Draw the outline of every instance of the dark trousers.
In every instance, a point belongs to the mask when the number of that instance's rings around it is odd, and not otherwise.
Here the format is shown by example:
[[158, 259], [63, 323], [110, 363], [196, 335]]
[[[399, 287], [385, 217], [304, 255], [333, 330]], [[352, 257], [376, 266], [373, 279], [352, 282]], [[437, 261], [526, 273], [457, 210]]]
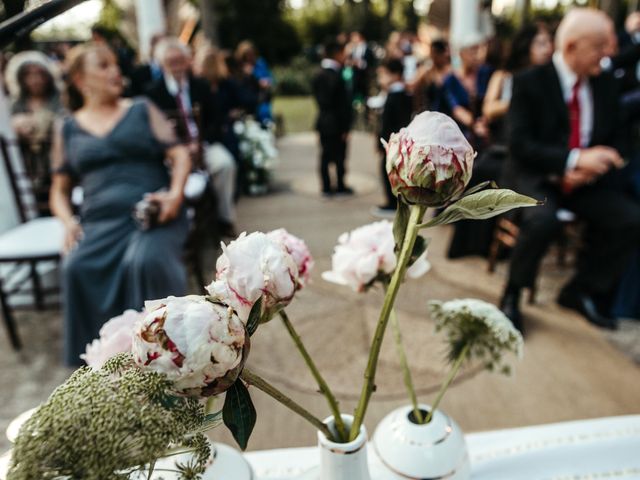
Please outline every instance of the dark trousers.
[[533, 197], [547, 200], [543, 206], [522, 209], [522, 220], [517, 243], [512, 253], [510, 268], [510, 286], [518, 288], [533, 286], [540, 262], [552, 240], [559, 235], [562, 225], [555, 214], [559, 208], [566, 208], [576, 214], [578, 218], [586, 222], [586, 229], [583, 249], [579, 253], [575, 275], [567, 287], [592, 295], [609, 295], [615, 287], [622, 274], [633, 251], [637, 246], [640, 239], [640, 204], [629, 194], [622, 191], [605, 189], [596, 186], [582, 188], [567, 196], [562, 195], [552, 188], [537, 192]]
[[320, 162], [320, 173], [322, 184], [322, 190], [325, 194], [333, 190], [330, 174], [330, 164], [335, 164], [337, 183], [337, 190], [341, 190], [345, 187], [344, 178], [346, 171], [345, 164], [347, 145], [345, 138], [345, 134], [341, 133], [321, 133], [320, 134], [321, 151]]
[[397, 205], [397, 199], [393, 193], [391, 185], [388, 176], [386, 168], [386, 153], [383, 151], [381, 154], [380, 167], [381, 165], [380, 173], [381, 171], [381, 180], [383, 185], [385, 196], [385, 207], [395, 208]]

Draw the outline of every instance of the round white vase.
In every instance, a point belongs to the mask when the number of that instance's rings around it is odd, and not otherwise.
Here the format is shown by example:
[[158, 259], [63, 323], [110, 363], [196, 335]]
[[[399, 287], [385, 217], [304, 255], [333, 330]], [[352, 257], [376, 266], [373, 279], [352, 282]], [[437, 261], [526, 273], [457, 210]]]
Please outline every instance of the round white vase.
[[[245, 480], [252, 480], [254, 477], [251, 467], [244, 457], [241, 452], [226, 444], [210, 442], [210, 446], [212, 455], [210, 462], [202, 476], [202, 480], [218, 480], [222, 479]], [[190, 454], [183, 454], [175, 456], [161, 459], [157, 461], [156, 467], [159, 471], [152, 475], [152, 479], [162, 480], [167, 480], [177, 478], [175, 474], [162, 471], [164, 469], [175, 469], [176, 463], [187, 461]], [[145, 473], [137, 480], [147, 479], [147, 474]]]
[[[337, 443], [328, 439], [322, 432], [318, 432], [318, 447], [320, 459], [319, 467], [314, 468], [298, 478], [298, 480], [371, 480], [368, 467], [367, 454], [367, 432], [363, 424], [356, 439], [348, 443]], [[342, 417], [345, 427], [349, 430], [353, 421], [353, 416], [343, 414]], [[335, 424], [333, 416], [324, 420], [331, 432], [335, 432]]]
[[[468, 452], [462, 431], [455, 421], [440, 410], [436, 410], [431, 421], [427, 424], [420, 425], [410, 420], [413, 410], [412, 406], [404, 406], [393, 411], [382, 420], [376, 429], [373, 439], [374, 450], [381, 464], [378, 478], [387, 480], [426, 479], [469, 480], [471, 471]], [[422, 404], [418, 407], [425, 412], [430, 411], [430, 406]]]

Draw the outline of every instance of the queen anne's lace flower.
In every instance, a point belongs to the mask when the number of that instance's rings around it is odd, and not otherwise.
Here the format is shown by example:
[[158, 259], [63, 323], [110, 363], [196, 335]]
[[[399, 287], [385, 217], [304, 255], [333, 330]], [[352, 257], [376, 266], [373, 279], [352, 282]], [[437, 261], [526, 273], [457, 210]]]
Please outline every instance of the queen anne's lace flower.
[[130, 309], [106, 322], [100, 330], [98, 339], [94, 339], [91, 344], [87, 345], [85, 354], [80, 355], [80, 358], [84, 360], [89, 366], [95, 369], [99, 369], [108, 359], [119, 353], [131, 352], [133, 331], [136, 323], [144, 317], [144, 313], [139, 312]]
[[510, 371], [509, 366], [501, 362], [504, 354], [510, 352], [515, 354], [519, 359], [522, 355], [523, 343], [522, 336], [512, 323], [496, 306], [477, 299], [457, 299], [445, 302], [433, 301], [429, 303], [430, 312], [436, 323], [436, 331], [444, 331], [449, 345], [449, 355], [451, 360], [457, 359], [464, 347], [468, 345], [469, 359], [476, 359], [481, 361], [487, 369], [493, 370], [498, 368], [506, 374]]
[[293, 258], [282, 245], [270, 239], [263, 232], [255, 232], [249, 235], [243, 234], [228, 245], [222, 245], [223, 252], [217, 260], [216, 269], [216, 278], [206, 289], [214, 299], [232, 307], [242, 321], [246, 323], [254, 303], [262, 297], [263, 321], [270, 319], [275, 313], [287, 305], [292, 300], [298, 285], [298, 268]]
[[[393, 226], [391, 222], [385, 220], [360, 227], [350, 232], [342, 234], [339, 238], [332, 257], [332, 270], [323, 273], [322, 278], [330, 282], [350, 286], [354, 291], [362, 292], [376, 280], [382, 280], [392, 274], [397, 264], [397, 259], [394, 251], [395, 245], [393, 234]], [[418, 278], [427, 272], [430, 268], [425, 251], [406, 272], [410, 278]]]
[[170, 297], [145, 303], [147, 315], [136, 327], [132, 351], [135, 361], [141, 368], [165, 374], [178, 393], [193, 396], [212, 396], [225, 391], [237, 378], [244, 364], [249, 348], [249, 338], [246, 334], [244, 325], [232, 309], [224, 305], [213, 303], [200, 296], [191, 295], [184, 297]]
[[428, 111], [417, 115], [407, 127], [391, 135], [386, 145], [386, 168], [394, 194], [410, 204], [429, 206], [440, 206], [463, 192], [471, 177], [475, 153], [456, 123], [449, 117], [441, 113]]
[[314, 264], [314, 260], [305, 242], [301, 239], [289, 233], [284, 227], [267, 233], [267, 237], [276, 242], [282, 245], [291, 256], [296, 264], [298, 269], [298, 289], [304, 288], [309, 283], [311, 274]]

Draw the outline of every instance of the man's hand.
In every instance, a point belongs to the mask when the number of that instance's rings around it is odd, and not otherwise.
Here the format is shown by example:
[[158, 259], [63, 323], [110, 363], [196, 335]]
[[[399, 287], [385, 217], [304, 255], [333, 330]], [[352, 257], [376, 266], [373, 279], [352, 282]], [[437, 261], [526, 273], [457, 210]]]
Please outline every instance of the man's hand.
[[611, 168], [621, 168], [625, 165], [622, 158], [616, 150], [610, 147], [602, 146], [593, 147], [581, 150], [577, 162], [575, 170], [583, 170], [597, 176], [605, 175]]
[[564, 175], [562, 180], [563, 188], [567, 188], [571, 191], [583, 186], [591, 184], [597, 180], [598, 176], [586, 170], [582, 169], [574, 169], [569, 171]]

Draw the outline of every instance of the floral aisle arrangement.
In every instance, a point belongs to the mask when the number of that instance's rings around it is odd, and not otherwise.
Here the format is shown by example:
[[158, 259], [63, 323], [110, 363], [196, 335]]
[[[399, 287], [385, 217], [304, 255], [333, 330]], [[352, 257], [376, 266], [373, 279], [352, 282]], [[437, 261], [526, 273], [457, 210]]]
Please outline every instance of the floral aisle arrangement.
[[234, 131], [238, 137], [240, 154], [242, 159], [246, 192], [250, 195], [261, 195], [268, 192], [271, 173], [276, 165], [278, 158], [278, 151], [275, 145], [274, 127], [270, 123], [264, 126], [252, 118], [248, 116], [246, 119], [237, 121], [234, 125]]
[[[418, 409], [393, 303], [405, 278], [417, 278], [430, 270], [426, 256], [428, 240], [418, 234], [424, 229], [465, 219], [485, 219], [517, 207], [535, 206], [537, 201], [488, 183], [466, 191], [475, 154], [453, 120], [439, 113], [427, 112], [418, 115], [407, 128], [392, 136], [387, 147], [387, 171], [400, 205], [394, 222], [378, 222], [341, 235], [332, 260], [332, 270], [323, 277], [362, 292], [379, 284], [384, 290], [384, 300], [375, 329], [358, 404], [352, 416], [344, 415], [334, 394], [312, 358], [285, 310], [308, 284], [314, 261], [304, 241], [283, 230], [243, 234], [225, 246], [217, 261], [215, 277], [204, 296], [173, 297], [148, 302], [141, 314], [128, 313], [112, 323], [125, 327], [125, 334], [116, 342], [109, 337], [121, 329], [105, 326], [100, 338], [90, 346], [85, 357], [90, 363], [124, 351], [98, 370], [85, 368], [59, 389], [71, 395], [80, 395], [73, 385], [73, 378], [97, 375], [97, 384], [112, 378], [124, 362], [130, 376], [156, 379], [164, 386], [153, 391], [171, 392], [143, 398], [159, 399], [160, 408], [171, 409], [176, 403], [193, 405], [192, 413], [182, 407], [181, 426], [175, 426], [174, 437], [164, 437], [163, 449], [171, 448], [182, 439], [190, 441], [220, 416], [242, 449], [246, 447], [257, 418], [247, 385], [258, 388], [317, 428], [321, 442], [330, 445], [330, 451], [344, 449], [366, 438], [363, 423], [375, 385], [378, 357], [389, 321], [391, 321], [416, 419], [422, 422], [429, 421], [428, 413]], [[323, 421], [245, 366], [251, 342], [260, 342], [259, 326], [271, 321], [280, 321], [309, 369], [327, 403], [330, 417]], [[518, 337], [506, 319], [487, 314], [484, 304], [462, 301], [460, 308], [435, 303], [430, 307], [439, 327], [447, 333], [454, 363], [454, 376], [465, 358], [488, 358], [487, 365], [497, 366], [505, 350], [519, 351]], [[19, 448], [14, 455], [12, 472], [28, 467], [38, 459], [25, 453], [38, 430], [37, 423], [46, 413], [46, 403], [20, 433]], [[105, 424], [97, 425], [95, 436], [103, 435], [103, 445], [114, 456], [124, 441]], [[205, 401], [224, 393], [225, 398], [221, 413], [208, 416], [201, 410]], [[62, 431], [75, 423], [72, 414], [61, 415], [51, 426]], [[114, 403], [129, 395], [130, 386], [117, 384], [111, 390]], [[94, 396], [90, 391], [73, 400], [93, 411]], [[136, 459], [137, 464], [150, 463], [162, 454], [160, 447]], [[189, 473], [196, 475], [205, 453], [196, 449], [195, 466]], [[426, 212], [429, 207], [439, 207], [440, 213], [427, 220]], [[113, 467], [124, 474], [134, 466], [122, 464]], [[99, 478], [74, 473], [70, 478]], [[76, 425], [77, 438], [82, 438], [81, 426]], [[134, 321], [128, 328], [124, 316]], [[143, 423], [131, 423], [141, 429]], [[72, 465], [75, 458], [65, 458]]]

